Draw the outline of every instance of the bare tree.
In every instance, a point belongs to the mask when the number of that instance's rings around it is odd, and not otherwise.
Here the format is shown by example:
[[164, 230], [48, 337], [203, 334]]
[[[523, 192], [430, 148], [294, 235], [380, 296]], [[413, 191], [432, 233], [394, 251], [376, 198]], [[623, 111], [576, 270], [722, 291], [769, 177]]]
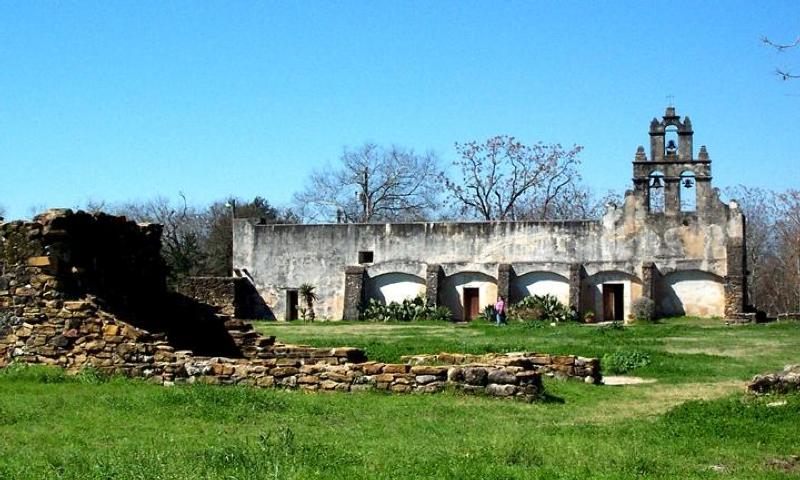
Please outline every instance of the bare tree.
[[162, 242], [162, 255], [170, 271], [170, 277], [173, 281], [184, 276], [197, 275], [205, 271], [206, 256], [203, 248], [207, 235], [207, 220], [202, 211], [188, 205], [186, 197], [180, 192], [180, 202], [174, 203], [164, 197], [160, 197], [144, 202], [132, 202], [109, 208], [113, 213], [126, 216], [133, 221], [157, 223], [163, 225]]
[[[517, 141], [514, 137], [501, 135], [490, 138], [484, 142], [456, 143], [456, 149], [460, 158], [454, 162], [461, 176], [455, 179], [445, 178], [445, 185], [452, 197], [461, 206], [461, 214], [486, 220], [515, 220], [522, 216], [529, 219], [551, 219], [554, 204], [574, 182], [580, 180], [576, 169], [579, 164], [578, 154], [583, 148], [576, 145], [566, 151], [560, 144], [545, 145], [541, 142], [530, 146]], [[524, 205], [524, 212], [518, 212], [516, 207]]]
[[605, 213], [607, 204], [612, 203], [621, 206], [622, 198], [617, 192], [609, 191], [602, 195], [598, 196], [588, 187], [577, 181], [573, 181], [567, 184], [551, 202], [546, 211], [547, 217], [541, 218], [542, 210], [536, 197], [523, 199], [515, 209], [517, 213], [517, 220], [578, 220], [599, 219]]
[[[793, 42], [784, 44], [775, 42], [766, 37], [762, 37], [761, 41], [766, 45], [773, 48], [780, 53], [782, 53], [800, 46], [800, 35]], [[776, 68], [775, 72], [782, 80], [799, 79], [800, 75], [793, 73], [787, 69], [778, 67], [780, 68]]]
[[775, 227], [778, 253], [777, 258], [779, 267], [783, 275], [786, 295], [785, 310], [800, 312], [800, 190], [790, 189], [778, 195], [776, 205], [777, 213]]
[[778, 193], [765, 189], [740, 186], [733, 188], [725, 189], [726, 195], [737, 200], [746, 216], [747, 222], [746, 240], [749, 272], [748, 293], [751, 304], [771, 315], [800, 310], [800, 191], [793, 189]]
[[208, 232], [203, 247], [207, 260], [204, 273], [219, 276], [226, 276], [231, 275], [233, 238], [232, 233], [232, 218], [258, 218], [265, 223], [297, 223], [298, 220], [290, 210], [282, 209], [272, 206], [266, 199], [257, 196], [251, 202], [246, 202], [231, 196], [228, 200], [213, 203], [204, 212]]
[[767, 189], [738, 185], [740, 186], [725, 189], [725, 194], [738, 202], [745, 215], [747, 223], [746, 233], [747, 261], [750, 274], [748, 281], [748, 297], [751, 303], [764, 309], [771, 308], [769, 294], [773, 288], [770, 270], [770, 265], [774, 263], [775, 245], [774, 229], [775, 217], [775, 193]]
[[355, 149], [345, 149], [340, 159], [340, 166], [333, 168], [329, 167], [312, 174], [305, 189], [293, 197], [302, 218], [309, 221], [370, 222], [414, 220], [428, 219], [435, 207], [437, 195], [438, 161], [434, 153], [417, 154], [413, 151], [395, 146], [386, 148], [369, 143]]

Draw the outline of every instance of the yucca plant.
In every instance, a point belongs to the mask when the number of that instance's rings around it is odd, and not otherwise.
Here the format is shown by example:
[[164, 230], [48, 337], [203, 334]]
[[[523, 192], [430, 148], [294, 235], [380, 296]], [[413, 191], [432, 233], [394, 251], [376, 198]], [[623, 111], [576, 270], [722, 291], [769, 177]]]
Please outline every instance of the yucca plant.
[[302, 318], [313, 322], [315, 318], [315, 314], [313, 306], [314, 302], [317, 298], [314, 286], [308, 283], [305, 283], [299, 286], [298, 292], [305, 304], [305, 308], [301, 310]]

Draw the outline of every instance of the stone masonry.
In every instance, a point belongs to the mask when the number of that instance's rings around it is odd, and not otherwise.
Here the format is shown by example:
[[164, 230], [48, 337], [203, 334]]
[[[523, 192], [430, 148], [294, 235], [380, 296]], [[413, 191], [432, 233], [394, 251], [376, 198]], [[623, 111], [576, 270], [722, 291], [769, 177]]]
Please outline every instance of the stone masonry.
[[[534, 400], [542, 394], [542, 364], [528, 358], [503, 355], [462, 358], [450, 365], [432, 365], [418, 359], [401, 365], [369, 362], [360, 348], [322, 348], [276, 343], [274, 338], [257, 334], [249, 323], [221, 312], [231, 299], [228, 282], [211, 282], [226, 288], [204, 294], [223, 307], [215, 307], [185, 296], [166, 292], [164, 267], [158, 254], [159, 228], [153, 225], [137, 225], [122, 218], [61, 210], [47, 212], [31, 222], [0, 223], [0, 368], [14, 362], [54, 365], [74, 372], [86, 368], [148, 380], [165, 385], [196, 382], [339, 391], [384, 390], [396, 393], [433, 393], [448, 387], [465, 392]], [[595, 359], [552, 357], [568, 375], [599, 378], [599, 366]], [[164, 309], [168, 315], [156, 315], [155, 309]], [[442, 363], [439, 358], [428, 363]], [[133, 282], [148, 280], [144, 285]]]

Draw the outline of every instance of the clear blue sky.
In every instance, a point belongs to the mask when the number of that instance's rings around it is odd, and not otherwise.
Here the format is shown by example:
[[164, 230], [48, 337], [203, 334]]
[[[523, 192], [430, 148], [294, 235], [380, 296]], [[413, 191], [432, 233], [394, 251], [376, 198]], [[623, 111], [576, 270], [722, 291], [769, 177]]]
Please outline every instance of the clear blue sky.
[[437, 151], [445, 161], [453, 160], [453, 142], [511, 133], [523, 140], [582, 144], [585, 180], [598, 191], [629, 188], [630, 164], [638, 144], [647, 144], [649, 119], [662, 113], [670, 93], [680, 114], [691, 115], [697, 145], [706, 144], [714, 162], [715, 186], [744, 184], [782, 189], [800, 186], [797, 146], [800, 121], [800, 81], [782, 83], [772, 73], [776, 66], [800, 67], [800, 51], [780, 55], [759, 44], [763, 34], [788, 42], [800, 35], [800, 2], [636, 2], [38, 2], [20, 1], [0, 3], [0, 201], [10, 218], [27, 216], [32, 206], [73, 207], [92, 199], [110, 202], [185, 194], [192, 203], [202, 204], [233, 194], [246, 198], [261, 195], [280, 205], [288, 202], [312, 169], [336, 160], [343, 147], [371, 141]]

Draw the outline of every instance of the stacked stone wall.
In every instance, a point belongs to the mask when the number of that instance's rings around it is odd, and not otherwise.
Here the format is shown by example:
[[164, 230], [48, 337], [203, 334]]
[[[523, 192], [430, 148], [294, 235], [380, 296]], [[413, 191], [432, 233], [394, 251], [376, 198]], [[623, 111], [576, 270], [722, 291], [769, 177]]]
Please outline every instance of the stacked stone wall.
[[[61, 210], [40, 215], [34, 222], [0, 223], [0, 368], [16, 362], [57, 366], [75, 372], [90, 367], [109, 374], [119, 374], [167, 385], [196, 382], [339, 391], [380, 390], [396, 393], [433, 393], [449, 387], [464, 392], [533, 400], [542, 394], [541, 374], [558, 371], [566, 376], [599, 375], [597, 360], [559, 356], [537, 363], [544, 356], [520, 355], [453, 356], [449, 366], [435, 365], [446, 360], [444, 353], [432, 358], [417, 357], [405, 364], [370, 363], [362, 350], [348, 347], [325, 348], [277, 343], [274, 337], [260, 335], [248, 322], [231, 317], [229, 308], [239, 280], [214, 279], [181, 288], [188, 296], [166, 291], [166, 271], [158, 254], [160, 227], [149, 225], [137, 225], [122, 218]], [[205, 352], [230, 352], [230, 355], [209, 355]]]
[[577, 379], [589, 383], [599, 384], [602, 378], [599, 360], [595, 358], [590, 358], [571, 355], [552, 355], [535, 352], [518, 352], [503, 354], [491, 354], [479, 355], [448, 353], [443, 352], [438, 354], [403, 356], [403, 360], [415, 365], [435, 364], [460, 365], [472, 363], [486, 363], [496, 365], [513, 366], [535, 371], [548, 376], [559, 378]]
[[257, 358], [196, 357], [190, 350], [177, 350], [167, 342], [163, 335], [155, 335], [126, 323], [98, 307], [92, 300], [62, 302], [58, 307], [46, 308], [39, 316], [5, 317], [0, 325], [0, 368], [15, 362], [52, 365], [76, 372], [90, 367], [107, 374], [119, 374], [134, 378], [141, 378], [165, 385], [200, 382], [210, 384], [289, 388], [306, 390], [343, 391], [381, 390], [396, 393], [432, 393], [451, 388], [467, 393], [516, 398], [533, 401], [542, 394], [541, 375], [529, 366], [493, 362], [452, 366], [368, 363], [362, 350], [351, 348], [323, 348], [275, 343], [273, 337], [264, 337], [270, 344], [263, 347]]
[[179, 280], [175, 286], [176, 292], [202, 302], [220, 308], [220, 313], [233, 317], [244, 318], [239, 314], [237, 316], [237, 284], [246, 280], [244, 278], [226, 277], [189, 277]]

